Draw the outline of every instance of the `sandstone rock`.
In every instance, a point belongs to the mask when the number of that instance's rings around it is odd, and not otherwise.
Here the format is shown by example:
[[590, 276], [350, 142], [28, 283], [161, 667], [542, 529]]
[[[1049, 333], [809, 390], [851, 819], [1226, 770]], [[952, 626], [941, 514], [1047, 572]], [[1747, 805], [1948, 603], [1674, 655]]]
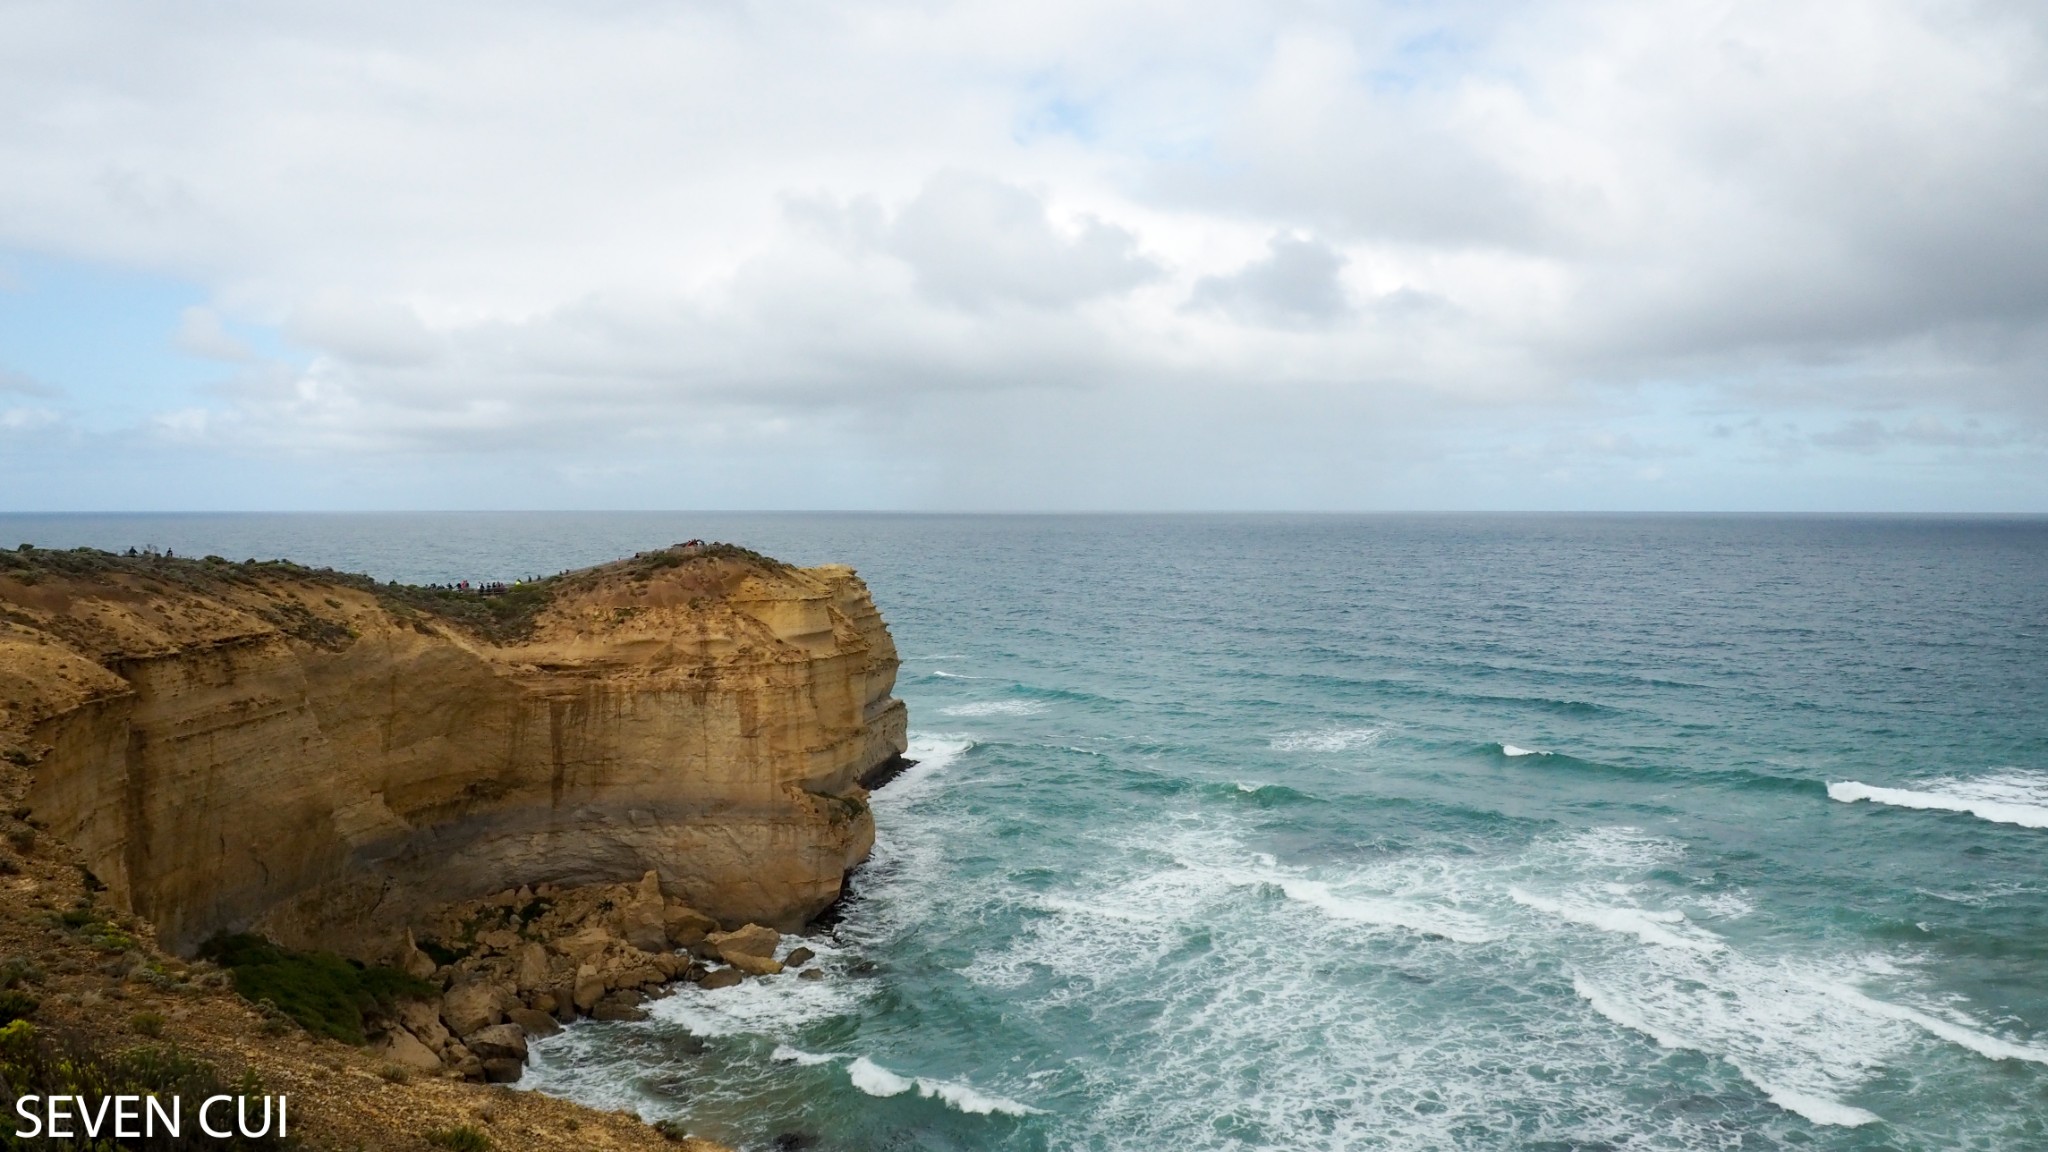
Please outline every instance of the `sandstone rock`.
[[444, 995], [441, 1007], [441, 1018], [451, 1032], [459, 1036], [465, 1036], [502, 1021], [505, 1007], [503, 992], [496, 987], [481, 982], [456, 985]]
[[592, 1010], [608, 989], [595, 966], [586, 964], [580, 967], [577, 972], [572, 1000], [576, 1008], [586, 1013]]
[[653, 963], [662, 979], [667, 982], [683, 978], [690, 968], [690, 960], [682, 955], [670, 952], [664, 952], [654, 955]]
[[801, 967], [815, 958], [815, 952], [807, 947], [799, 946], [788, 953], [783, 959], [785, 965], [791, 967]]
[[481, 1080], [484, 1076], [484, 1069], [481, 1060], [458, 1041], [450, 1043], [448, 1051], [443, 1054], [444, 1063], [450, 1075], [459, 1078], [469, 1080]]
[[664, 916], [665, 931], [670, 944], [676, 947], [688, 947], [702, 942], [712, 932], [717, 930], [717, 922], [703, 914], [681, 904], [671, 904], [665, 909]]
[[423, 980], [430, 979], [438, 967], [435, 961], [418, 948], [412, 932], [408, 930], [405, 935], [397, 966], [410, 975]]
[[506, 952], [518, 946], [520, 942], [518, 935], [508, 930], [498, 929], [477, 934], [477, 943], [485, 948], [500, 952]]
[[661, 970], [653, 964], [646, 964], [618, 970], [608, 976], [606, 984], [613, 989], [637, 989], [661, 984], [665, 979]]
[[511, 1010], [507, 1014], [511, 1023], [520, 1027], [527, 1035], [537, 1038], [542, 1038], [556, 1034], [561, 1030], [560, 1026], [547, 1011], [525, 1008]]
[[501, 1084], [515, 1083], [522, 1078], [524, 1071], [524, 1061], [508, 1058], [499, 1058], [481, 1061], [482, 1078], [486, 1083]]
[[748, 975], [758, 976], [779, 974], [784, 971], [784, 964], [770, 957], [735, 952], [726, 954], [725, 958], [730, 965]]
[[593, 925], [574, 935], [554, 942], [554, 947], [568, 957], [572, 963], [579, 965], [589, 963], [592, 958], [614, 947], [620, 941], [603, 925]]
[[630, 900], [615, 910], [612, 923], [619, 936], [634, 947], [649, 952], [661, 951], [669, 945], [665, 923], [665, 907], [658, 874], [654, 871], [647, 871]]
[[772, 958], [780, 940], [780, 934], [771, 928], [751, 923], [734, 931], [708, 934], [706, 941], [716, 952], [719, 958], [731, 963], [734, 955]]
[[420, 1001], [405, 1001], [398, 1006], [397, 1015], [404, 1028], [431, 1050], [438, 1053], [446, 1049], [453, 1038], [440, 1020], [439, 1005]]
[[699, 982], [700, 987], [706, 990], [715, 990], [741, 984], [744, 975], [738, 968], [727, 967], [708, 972]]
[[384, 1059], [399, 1066], [419, 1071], [439, 1071], [442, 1067], [441, 1059], [432, 1048], [403, 1028], [392, 1031], [378, 1048], [379, 1055]]
[[560, 1003], [558, 996], [552, 991], [541, 991], [531, 995], [526, 1002], [528, 1009], [552, 1016], [558, 1010]]
[[520, 945], [512, 954], [512, 965], [511, 976], [514, 987], [522, 994], [534, 992], [546, 986], [549, 980], [549, 968], [547, 952], [545, 946], [535, 943]]
[[515, 1059], [523, 1062], [528, 1054], [524, 1030], [516, 1023], [507, 1023], [489, 1026], [464, 1037], [463, 1042], [468, 1049], [487, 1064], [493, 1059]]
[[612, 993], [601, 1000], [591, 1014], [593, 1019], [604, 1021], [635, 1021], [648, 1019], [648, 1013], [640, 1004], [640, 998], [634, 993]]
[[520, 890], [566, 875], [634, 882], [656, 869], [669, 894], [719, 921], [795, 928], [840, 895], [846, 871], [868, 854], [874, 831], [860, 775], [902, 753], [906, 711], [891, 695], [898, 661], [893, 643], [860, 579], [846, 567], [794, 568], [716, 552], [592, 569], [553, 586], [528, 635], [496, 643], [446, 619], [430, 619], [379, 591], [298, 569], [169, 563], [175, 577], [143, 597], [112, 555], [103, 575], [0, 582], [0, 675], [10, 686], [0, 745], [45, 748], [21, 798], [107, 887], [110, 905], [148, 911], [165, 947], [186, 953], [218, 930], [249, 928], [295, 948], [329, 948], [365, 961], [390, 958], [427, 908], [492, 892], [521, 912]]

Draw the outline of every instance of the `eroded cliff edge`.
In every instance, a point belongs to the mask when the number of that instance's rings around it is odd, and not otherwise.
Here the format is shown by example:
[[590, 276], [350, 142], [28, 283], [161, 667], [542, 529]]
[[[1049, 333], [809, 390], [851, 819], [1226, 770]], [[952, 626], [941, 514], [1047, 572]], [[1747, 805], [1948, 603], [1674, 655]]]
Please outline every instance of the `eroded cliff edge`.
[[163, 943], [186, 953], [217, 931], [258, 930], [286, 944], [383, 959], [426, 908], [520, 885], [612, 883], [658, 873], [664, 891], [722, 920], [794, 928], [837, 898], [846, 872], [869, 852], [874, 830], [860, 779], [903, 753], [906, 710], [892, 695], [898, 655], [863, 582], [847, 567], [793, 568], [736, 548], [669, 549], [527, 585], [494, 603], [287, 565], [48, 551], [0, 553], [0, 753], [31, 768], [27, 803], [36, 821], [72, 845], [115, 902], [152, 921]]

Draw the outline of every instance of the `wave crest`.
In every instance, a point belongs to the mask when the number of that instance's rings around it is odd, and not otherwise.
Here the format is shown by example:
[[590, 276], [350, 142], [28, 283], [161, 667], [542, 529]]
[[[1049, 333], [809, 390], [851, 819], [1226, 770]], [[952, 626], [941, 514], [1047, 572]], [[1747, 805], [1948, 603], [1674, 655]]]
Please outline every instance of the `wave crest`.
[[1865, 800], [1890, 806], [1966, 813], [1987, 821], [2038, 829], [2048, 828], [2048, 774], [2013, 772], [1971, 780], [1939, 780], [1917, 789], [1890, 788], [1869, 785], [1856, 781], [1832, 782], [1827, 785], [1828, 797], [1839, 802], [1852, 803]]

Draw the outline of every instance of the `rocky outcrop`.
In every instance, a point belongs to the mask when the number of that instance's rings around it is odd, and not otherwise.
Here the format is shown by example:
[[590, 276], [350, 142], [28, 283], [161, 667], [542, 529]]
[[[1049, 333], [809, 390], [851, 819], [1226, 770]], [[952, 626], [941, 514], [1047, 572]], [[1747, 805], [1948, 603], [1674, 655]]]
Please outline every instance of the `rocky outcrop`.
[[[898, 658], [862, 581], [847, 567], [792, 568], [730, 547], [669, 549], [516, 589], [502, 599], [394, 586], [288, 565], [116, 557], [103, 553], [0, 552], [0, 754], [32, 768], [28, 805], [37, 821], [74, 846], [114, 901], [153, 921], [166, 944], [187, 952], [216, 931], [258, 930], [284, 943], [418, 966], [409, 930], [440, 906], [497, 891], [646, 882], [605, 927], [606, 937], [644, 954], [749, 922], [791, 930], [832, 902], [873, 841], [862, 778], [900, 759], [905, 711], [891, 695]], [[526, 954], [523, 981], [556, 967]], [[589, 998], [580, 978], [558, 990], [572, 1002]]]
[[[411, 1001], [374, 1029], [376, 1046], [393, 1065], [468, 1079], [510, 1083], [522, 1074], [529, 1037], [544, 1037], [583, 1015], [600, 1020], [644, 1019], [643, 999], [664, 985], [687, 980], [714, 991], [756, 976], [772, 976], [797, 968], [802, 979], [823, 979], [811, 948], [795, 946], [778, 958], [785, 938], [773, 928], [752, 923], [728, 932], [704, 931], [707, 918], [661, 892], [658, 875], [649, 871], [637, 884], [561, 889], [550, 885], [508, 891], [434, 910], [406, 964], [424, 963], [424, 978], [443, 990], [437, 1002]], [[663, 926], [658, 936], [648, 935], [649, 925]]]

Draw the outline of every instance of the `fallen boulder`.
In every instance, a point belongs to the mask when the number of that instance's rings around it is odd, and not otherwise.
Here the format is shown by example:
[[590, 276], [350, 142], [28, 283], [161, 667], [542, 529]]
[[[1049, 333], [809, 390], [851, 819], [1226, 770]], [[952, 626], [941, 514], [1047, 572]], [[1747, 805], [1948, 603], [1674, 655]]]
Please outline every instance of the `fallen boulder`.
[[463, 1038], [465, 1046], [488, 1065], [491, 1060], [511, 1059], [523, 1062], [528, 1054], [525, 1032], [517, 1023], [495, 1024]]

